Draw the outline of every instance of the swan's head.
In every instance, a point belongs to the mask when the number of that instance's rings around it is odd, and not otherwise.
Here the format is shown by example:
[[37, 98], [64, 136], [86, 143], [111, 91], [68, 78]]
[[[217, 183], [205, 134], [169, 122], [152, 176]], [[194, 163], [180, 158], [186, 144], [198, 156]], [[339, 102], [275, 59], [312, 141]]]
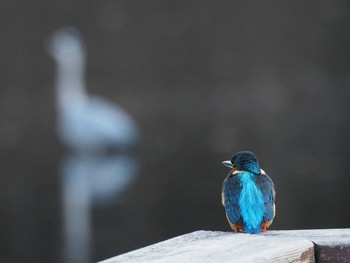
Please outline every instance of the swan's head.
[[78, 63], [80, 64], [84, 62], [85, 56], [85, 49], [79, 32], [75, 28], [71, 27], [65, 27], [53, 33], [48, 42], [48, 48], [49, 52], [57, 62], [62, 63], [74, 63], [74, 64]]

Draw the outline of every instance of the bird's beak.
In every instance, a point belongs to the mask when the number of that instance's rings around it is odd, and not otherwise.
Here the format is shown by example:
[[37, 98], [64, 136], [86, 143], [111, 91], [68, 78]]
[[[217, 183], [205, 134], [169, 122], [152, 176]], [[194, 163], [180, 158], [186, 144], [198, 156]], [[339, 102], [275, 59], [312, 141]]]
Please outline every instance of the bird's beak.
[[233, 166], [230, 160], [226, 160], [228, 161], [223, 161], [222, 163], [223, 165], [232, 169], [233, 167]]

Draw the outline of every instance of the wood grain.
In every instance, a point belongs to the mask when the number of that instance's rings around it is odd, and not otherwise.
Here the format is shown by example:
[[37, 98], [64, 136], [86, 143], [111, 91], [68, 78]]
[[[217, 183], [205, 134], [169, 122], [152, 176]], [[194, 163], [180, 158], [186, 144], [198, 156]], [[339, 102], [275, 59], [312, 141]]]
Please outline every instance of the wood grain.
[[302, 237], [298, 237], [278, 235], [254, 235], [239, 233], [211, 231], [198, 231], [174, 238], [149, 246], [103, 261], [103, 263], [112, 263], [123, 262], [130, 263], [165, 262], [169, 263], [190, 262], [219, 262], [223, 263], [232, 262], [315, 262], [314, 253], [314, 247], [312, 242]]
[[316, 262], [322, 263], [327, 262], [341, 262], [343, 263], [350, 262], [350, 229], [318, 229], [314, 230], [302, 230], [280, 231], [270, 231], [263, 235], [270, 236], [280, 236], [287, 237], [285, 236], [300, 237], [305, 238], [313, 242], [315, 247], [315, 258]]

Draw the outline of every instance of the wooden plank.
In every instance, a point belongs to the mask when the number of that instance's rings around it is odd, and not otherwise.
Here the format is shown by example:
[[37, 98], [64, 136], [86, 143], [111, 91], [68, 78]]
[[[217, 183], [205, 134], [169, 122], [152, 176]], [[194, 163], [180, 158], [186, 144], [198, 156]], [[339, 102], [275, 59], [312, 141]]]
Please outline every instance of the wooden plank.
[[116, 263], [120, 262], [133, 263], [145, 263], [149, 262], [158, 263], [165, 262], [169, 263], [188, 262], [219, 262], [223, 263], [236, 262], [314, 262], [314, 250], [313, 243], [303, 237], [279, 236], [254, 235], [228, 232], [208, 231], [198, 231], [184, 235], [174, 238], [149, 246], [103, 261], [103, 263]]
[[266, 232], [265, 236], [283, 236], [302, 237], [307, 239], [311, 241], [315, 244], [315, 256], [316, 262], [322, 263], [327, 262], [341, 262], [343, 263], [350, 262], [350, 229], [317, 229], [313, 230], [302, 230], [270, 231]]

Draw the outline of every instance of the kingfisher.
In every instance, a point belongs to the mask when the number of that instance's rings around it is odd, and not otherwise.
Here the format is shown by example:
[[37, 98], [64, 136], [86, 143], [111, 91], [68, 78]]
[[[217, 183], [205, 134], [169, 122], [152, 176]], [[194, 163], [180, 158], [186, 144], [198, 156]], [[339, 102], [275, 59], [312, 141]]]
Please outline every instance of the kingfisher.
[[274, 184], [270, 177], [260, 168], [259, 163], [255, 155], [249, 151], [242, 151], [234, 154], [231, 160], [221, 162], [223, 165], [231, 169], [223, 183], [222, 189], [221, 200], [226, 212], [226, 217], [231, 227], [234, 232], [243, 232], [253, 234], [264, 232], [272, 223], [276, 213], [275, 202], [275, 191]]

